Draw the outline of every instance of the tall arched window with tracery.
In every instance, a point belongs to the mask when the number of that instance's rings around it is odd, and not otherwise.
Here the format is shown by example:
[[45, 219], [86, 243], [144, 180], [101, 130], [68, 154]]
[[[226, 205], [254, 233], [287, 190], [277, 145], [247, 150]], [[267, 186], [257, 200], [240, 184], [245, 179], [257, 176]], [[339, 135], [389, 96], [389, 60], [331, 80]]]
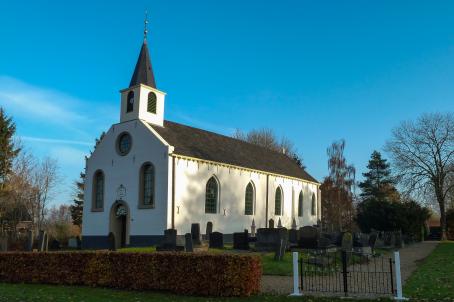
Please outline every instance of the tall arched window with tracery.
[[254, 213], [254, 196], [255, 196], [254, 192], [254, 188], [252, 183], [250, 181], [246, 187], [245, 194], [245, 215], [253, 215]]
[[316, 214], [316, 198], [314, 193], [313, 192], [312, 197], [311, 213], [314, 217]]
[[142, 167], [140, 171], [140, 206], [145, 207], [153, 208], [155, 205], [155, 171], [154, 167], [152, 163], [146, 162]]
[[102, 210], [104, 205], [104, 182], [105, 184], [104, 173], [100, 170], [99, 170], [94, 174], [93, 181], [93, 202], [92, 209], [95, 210]]
[[205, 207], [205, 213], [213, 213], [211, 214], [217, 213], [217, 208], [219, 197], [219, 185], [215, 177], [211, 177], [208, 181], [206, 185]]
[[281, 187], [279, 187], [276, 189], [275, 196], [275, 215], [279, 216], [282, 215], [282, 191]]
[[301, 191], [299, 195], [298, 202], [298, 217], [302, 217], [303, 215], [303, 192]]

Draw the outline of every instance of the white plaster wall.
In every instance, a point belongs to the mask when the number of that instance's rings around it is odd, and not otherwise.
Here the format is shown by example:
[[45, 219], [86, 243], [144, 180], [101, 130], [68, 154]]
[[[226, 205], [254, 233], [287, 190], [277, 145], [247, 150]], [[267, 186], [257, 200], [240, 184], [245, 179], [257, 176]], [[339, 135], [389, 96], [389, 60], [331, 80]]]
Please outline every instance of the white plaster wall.
[[[175, 213], [175, 226], [180, 234], [190, 232], [191, 223], [201, 223], [201, 233], [205, 233], [207, 221], [213, 222], [213, 230], [225, 233], [241, 232], [245, 229], [250, 229], [253, 217], [257, 228], [262, 228], [266, 226], [266, 184], [267, 178], [265, 174], [243, 170], [192, 160], [176, 158]], [[297, 198], [301, 188], [304, 193], [304, 203], [303, 217], [296, 217], [298, 227], [316, 224], [318, 216], [312, 216], [310, 211], [312, 193], [317, 194], [317, 185], [310, 183], [279, 177], [269, 176], [269, 196], [268, 219], [273, 218], [277, 227], [279, 216], [283, 226], [290, 228], [293, 217], [297, 215]], [[217, 214], [205, 214], [205, 198], [206, 182], [214, 175], [220, 183], [220, 202]], [[244, 215], [245, 188], [250, 181], [255, 185], [255, 202], [254, 215]], [[274, 202], [275, 190], [279, 184], [283, 190], [283, 216], [274, 215]], [[295, 191], [293, 202], [292, 200], [292, 191]]]
[[[130, 235], [162, 235], [167, 226], [167, 221], [169, 194], [168, 186], [169, 182], [169, 146], [154, 135], [150, 127], [139, 119], [114, 125], [111, 127], [86, 163], [85, 202], [83, 217], [83, 235], [91, 235], [106, 236], [109, 232], [109, 215], [112, 205], [117, 198], [117, 188], [121, 185], [126, 186], [126, 197], [124, 198], [130, 209]], [[142, 164], [148, 161], [152, 162], [155, 169], [155, 209], [139, 209], [139, 172]], [[92, 193], [93, 175], [99, 169], [103, 170], [105, 177], [104, 208], [103, 212], [92, 212]], [[118, 135], [125, 131], [129, 132], [132, 137], [132, 146], [130, 152], [125, 156], [120, 156], [116, 150], [116, 143]]]

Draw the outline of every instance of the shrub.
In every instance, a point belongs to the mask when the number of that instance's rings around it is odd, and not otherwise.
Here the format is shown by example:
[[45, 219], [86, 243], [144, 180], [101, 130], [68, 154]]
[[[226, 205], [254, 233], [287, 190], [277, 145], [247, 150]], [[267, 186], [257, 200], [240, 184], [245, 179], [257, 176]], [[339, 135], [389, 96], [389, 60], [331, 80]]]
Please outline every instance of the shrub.
[[66, 285], [86, 285], [96, 287], [107, 287], [123, 289], [152, 290], [163, 290], [185, 295], [216, 296], [247, 296], [258, 293], [260, 288], [261, 270], [260, 257], [254, 256], [221, 254], [217, 255], [202, 253], [198, 254], [182, 253], [149, 253], [83, 252], [22, 253], [0, 253], [0, 282], [40, 283]]
[[446, 213], [447, 232], [448, 241], [449, 240], [454, 240], [454, 209], [449, 209]]

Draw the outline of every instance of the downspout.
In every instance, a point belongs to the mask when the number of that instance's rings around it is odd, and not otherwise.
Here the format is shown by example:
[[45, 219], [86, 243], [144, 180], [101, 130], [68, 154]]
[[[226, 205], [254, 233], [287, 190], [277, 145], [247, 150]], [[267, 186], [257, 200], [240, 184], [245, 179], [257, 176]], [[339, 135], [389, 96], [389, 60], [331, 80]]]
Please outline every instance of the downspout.
[[269, 176], [267, 173], [266, 182], [266, 208], [265, 219], [266, 219], [265, 223], [265, 227], [268, 228], [268, 202], [269, 196], [268, 192], [269, 184]]
[[174, 229], [175, 229], [175, 176], [175, 156], [172, 156], [172, 207], [171, 224], [171, 228]]

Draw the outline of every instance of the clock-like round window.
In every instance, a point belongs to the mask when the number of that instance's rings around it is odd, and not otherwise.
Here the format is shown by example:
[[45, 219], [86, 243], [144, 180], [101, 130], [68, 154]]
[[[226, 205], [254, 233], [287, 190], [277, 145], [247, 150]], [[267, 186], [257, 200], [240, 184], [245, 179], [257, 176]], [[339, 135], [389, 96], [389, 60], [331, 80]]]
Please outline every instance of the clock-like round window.
[[132, 139], [130, 134], [125, 132], [125, 133], [120, 134], [117, 140], [117, 149], [120, 155], [124, 156], [124, 155], [128, 154], [131, 148], [132, 143]]

